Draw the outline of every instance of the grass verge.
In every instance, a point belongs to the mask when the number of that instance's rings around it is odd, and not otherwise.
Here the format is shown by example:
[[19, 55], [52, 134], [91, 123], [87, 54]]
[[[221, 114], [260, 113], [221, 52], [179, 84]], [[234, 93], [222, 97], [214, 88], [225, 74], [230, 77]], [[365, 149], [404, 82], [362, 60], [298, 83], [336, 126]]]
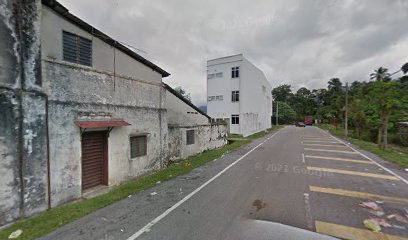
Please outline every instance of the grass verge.
[[44, 235], [68, 223], [78, 219], [96, 210], [101, 208], [151, 187], [155, 185], [157, 181], [165, 181], [188, 172], [195, 168], [221, 156], [226, 153], [249, 143], [249, 139], [244, 141], [236, 141], [217, 149], [205, 151], [203, 153], [190, 157], [183, 161], [173, 164], [166, 168], [150, 174], [125, 183], [114, 188], [109, 193], [90, 199], [82, 200], [78, 202], [67, 204], [47, 210], [33, 217], [19, 221], [0, 231], [0, 239], [8, 239], [9, 234], [19, 229], [23, 230], [22, 235], [16, 239], [23, 240], [34, 239]]
[[244, 137], [240, 134], [229, 134], [228, 133], [227, 138], [242, 138]]
[[271, 128], [267, 129], [263, 131], [258, 132], [248, 136], [246, 137], [252, 139], [256, 139], [262, 137], [263, 137], [271, 132], [275, 130], [280, 130], [278, 129], [285, 127], [282, 125], [277, 125], [279, 126], [274, 126]]
[[365, 150], [373, 153], [379, 156], [385, 160], [392, 162], [402, 167], [408, 167], [408, 152], [404, 150], [400, 147], [389, 144], [388, 149], [382, 150], [378, 148], [377, 144], [370, 142], [365, 141], [344, 136], [343, 130], [339, 128], [335, 129], [330, 125], [326, 124], [316, 125], [323, 129], [327, 130], [332, 134], [336, 136], [340, 137], [361, 148]]

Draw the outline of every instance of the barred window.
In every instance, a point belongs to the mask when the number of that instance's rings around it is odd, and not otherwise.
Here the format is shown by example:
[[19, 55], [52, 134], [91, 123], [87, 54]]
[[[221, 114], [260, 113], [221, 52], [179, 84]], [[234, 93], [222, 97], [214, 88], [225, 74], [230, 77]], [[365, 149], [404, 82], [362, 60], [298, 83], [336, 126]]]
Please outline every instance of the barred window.
[[231, 124], [239, 124], [239, 115], [231, 115]]
[[232, 102], [238, 102], [239, 100], [239, 91], [232, 91]]
[[90, 66], [92, 66], [92, 41], [88, 39], [82, 37], [65, 31], [63, 31], [63, 60], [74, 63]]
[[131, 158], [133, 158], [147, 155], [147, 137], [145, 136], [132, 136], [134, 137], [130, 137], [130, 146]]
[[194, 142], [195, 133], [194, 135], [195, 131], [193, 130], [187, 130], [186, 133], [186, 145], [189, 145], [194, 144], [195, 140]]

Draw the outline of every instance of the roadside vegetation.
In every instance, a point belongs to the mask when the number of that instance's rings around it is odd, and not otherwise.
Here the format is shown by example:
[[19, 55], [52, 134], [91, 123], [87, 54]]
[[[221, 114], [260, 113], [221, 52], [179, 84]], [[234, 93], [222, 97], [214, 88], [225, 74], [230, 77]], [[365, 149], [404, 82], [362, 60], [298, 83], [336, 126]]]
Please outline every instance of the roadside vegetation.
[[[323, 123], [336, 125], [340, 128], [344, 129], [346, 116], [346, 111], [348, 114], [348, 125], [349, 131], [348, 136], [360, 140], [377, 144], [378, 148], [383, 149], [387, 149], [389, 143], [401, 146], [408, 143], [408, 135], [404, 138], [398, 135], [398, 122], [408, 122], [408, 62], [399, 69], [391, 74], [387, 68], [381, 67], [368, 74], [369, 81], [353, 81], [350, 86], [346, 85], [338, 78], [329, 79], [327, 88], [316, 89], [310, 90], [304, 87], [299, 89], [293, 94], [290, 85], [282, 85], [277, 87], [272, 90], [272, 94], [275, 102], [274, 107], [274, 113], [276, 110], [276, 101], [279, 106], [279, 123], [292, 123], [295, 121], [303, 121], [306, 116], [312, 116]], [[396, 74], [401, 72], [404, 75], [395, 79]], [[348, 104], [346, 104], [346, 94], [348, 97]], [[408, 126], [404, 129], [408, 132]]]
[[242, 138], [244, 137], [240, 134], [229, 134], [228, 133], [227, 138]]
[[[53, 208], [27, 219], [21, 220], [0, 231], [0, 239], [8, 239], [9, 235], [20, 228], [23, 232], [17, 239], [22, 240], [28, 240], [37, 238], [51, 232], [64, 225], [99, 209], [107, 206], [115, 202], [126, 198], [139, 192], [155, 186], [157, 182], [161, 182], [166, 181], [180, 175], [185, 174], [193, 169], [217, 158], [233, 150], [243, 146], [251, 142], [250, 140], [240, 140], [236, 141], [232, 141], [228, 144], [220, 148], [206, 151], [202, 153], [171, 164], [166, 168], [124, 183], [112, 189], [109, 193], [90, 199], [82, 199], [76, 202], [67, 204]], [[272, 128], [261, 134], [257, 134], [251, 135], [251, 139], [262, 137], [271, 132]], [[273, 130], [279, 129], [276, 126]]]
[[393, 144], [389, 144], [388, 149], [380, 149], [375, 143], [361, 140], [350, 137], [345, 137], [343, 130], [339, 128], [335, 129], [332, 125], [326, 124], [321, 124], [317, 127], [327, 130], [332, 134], [339, 137], [344, 139], [353, 144], [365, 150], [373, 153], [379, 156], [385, 160], [395, 163], [402, 167], [408, 168], [408, 148], [400, 146]]

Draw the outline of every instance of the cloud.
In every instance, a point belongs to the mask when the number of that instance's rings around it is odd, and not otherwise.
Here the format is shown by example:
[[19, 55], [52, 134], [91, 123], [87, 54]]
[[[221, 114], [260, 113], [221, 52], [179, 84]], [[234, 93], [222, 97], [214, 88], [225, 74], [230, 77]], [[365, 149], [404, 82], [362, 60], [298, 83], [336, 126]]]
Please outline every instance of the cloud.
[[152, 1], [144, 0], [133, 1], [129, 0], [89, 0], [85, 1], [75, 0], [61, 0], [60, 2], [74, 14], [115, 38], [142, 50], [141, 54], [172, 74], [165, 82], [172, 86], [183, 86], [191, 95], [195, 104], [200, 105], [206, 103], [206, 60], [227, 55], [242, 53], [256, 65], [262, 69], [273, 86], [286, 83], [296, 88], [303, 86], [310, 88], [325, 88], [330, 77], [339, 77], [342, 81], [367, 80], [370, 72], [380, 66], [388, 67], [392, 71], [397, 70], [403, 63], [408, 61], [408, 33], [405, 29], [408, 21], [408, 1], [402, 0], [389, 1], [385, 0], [298, 0], [218, 1], [214, 0], [200, 1], [175, 0], [171, 1], [161, 0]]

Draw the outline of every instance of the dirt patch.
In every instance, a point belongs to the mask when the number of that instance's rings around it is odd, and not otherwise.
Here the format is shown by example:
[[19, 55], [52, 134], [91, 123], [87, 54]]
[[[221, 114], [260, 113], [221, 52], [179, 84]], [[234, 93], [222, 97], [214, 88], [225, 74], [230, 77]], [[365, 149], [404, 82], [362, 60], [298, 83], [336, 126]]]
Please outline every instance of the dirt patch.
[[256, 199], [253, 203], [252, 205], [256, 207], [257, 209], [258, 212], [259, 210], [266, 207], [266, 203], [265, 203], [258, 199]]

